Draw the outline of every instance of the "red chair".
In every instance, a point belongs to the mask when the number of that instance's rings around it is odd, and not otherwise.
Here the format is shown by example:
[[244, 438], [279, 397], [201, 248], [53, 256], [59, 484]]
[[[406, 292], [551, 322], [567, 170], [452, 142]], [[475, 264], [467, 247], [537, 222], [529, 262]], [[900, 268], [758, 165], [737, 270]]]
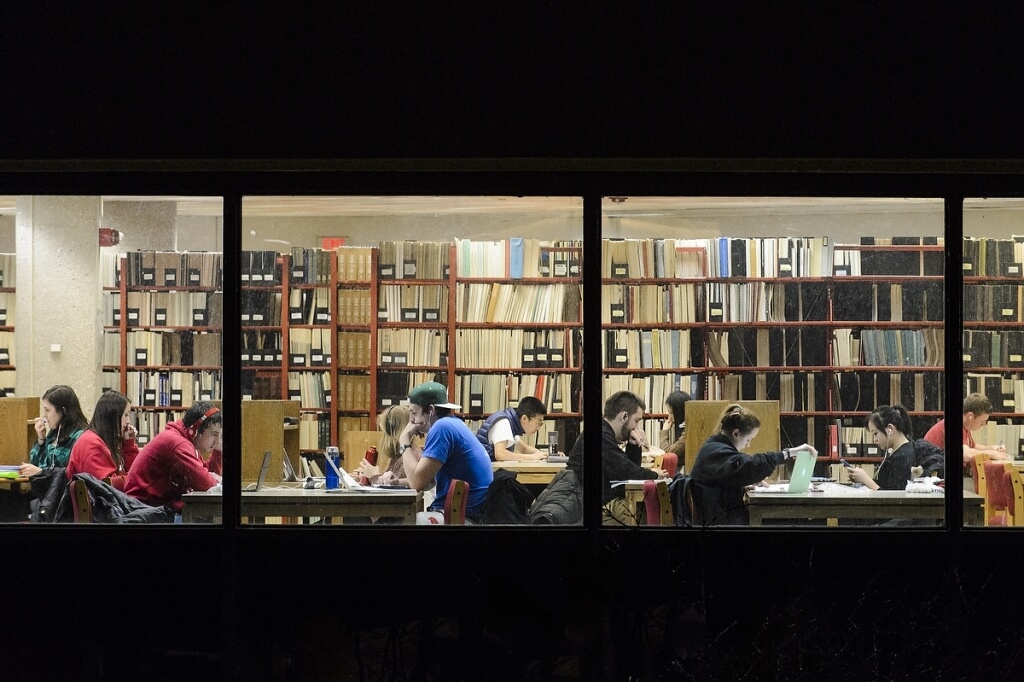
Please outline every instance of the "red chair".
[[655, 467], [660, 468], [666, 471], [669, 478], [673, 478], [676, 474], [678, 470], [678, 455], [671, 453], [665, 453], [661, 455], [655, 456]]
[[985, 525], [992, 526], [1005, 526], [1010, 525], [1010, 491], [1008, 487], [1010, 483], [1003, 462], [990, 460], [983, 462], [985, 496]]
[[444, 523], [447, 525], [465, 525], [466, 519], [466, 510], [469, 491], [467, 482], [462, 480], [453, 479], [449, 486], [445, 500], [444, 509]]
[[645, 480], [643, 486], [643, 497], [646, 514], [646, 524], [650, 526], [673, 526], [673, 513], [669, 496], [667, 480]]

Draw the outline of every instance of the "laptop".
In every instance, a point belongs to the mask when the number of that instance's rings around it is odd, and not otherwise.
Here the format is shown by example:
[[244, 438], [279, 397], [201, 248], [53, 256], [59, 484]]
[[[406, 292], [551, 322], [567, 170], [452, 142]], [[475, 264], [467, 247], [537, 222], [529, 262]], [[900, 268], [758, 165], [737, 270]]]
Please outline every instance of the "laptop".
[[295, 471], [290, 461], [290, 459], [286, 449], [282, 448], [283, 454], [283, 481], [288, 482], [294, 482], [299, 480]]
[[758, 488], [756, 492], [785, 493], [804, 493], [808, 491], [817, 456], [805, 451], [801, 451], [797, 455], [792, 474], [789, 482], [769, 485], [765, 488]]
[[335, 493], [358, 489], [363, 487], [350, 475], [336, 465], [331, 457], [324, 457], [326, 464], [334, 473], [338, 477], [339, 483], [339, 487], [334, 489], [323, 489], [327, 493]]
[[248, 492], [257, 492], [261, 490], [265, 481], [271, 460], [271, 450], [266, 450], [264, 456], [258, 478], [255, 484], [251, 484], [242, 490], [243, 493]]

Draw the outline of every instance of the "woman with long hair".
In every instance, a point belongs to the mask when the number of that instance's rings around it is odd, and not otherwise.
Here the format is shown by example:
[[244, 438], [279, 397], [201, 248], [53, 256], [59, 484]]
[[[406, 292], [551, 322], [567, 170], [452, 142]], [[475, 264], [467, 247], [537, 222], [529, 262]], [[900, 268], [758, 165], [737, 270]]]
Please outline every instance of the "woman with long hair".
[[676, 390], [670, 393], [665, 401], [668, 413], [665, 427], [660, 433], [660, 448], [666, 452], [674, 453], [679, 456], [681, 462], [685, 453], [685, 404], [692, 398], [688, 393]]
[[905, 490], [908, 482], [913, 478], [912, 469], [915, 463], [915, 454], [911, 421], [906, 409], [901, 405], [880, 405], [869, 415], [866, 425], [873, 442], [883, 450], [883, 461], [877, 466], [874, 479], [866, 471], [859, 467], [849, 467], [847, 471], [851, 480], [873, 490]]
[[371, 484], [408, 486], [399, 449], [398, 436], [409, 422], [409, 408], [403, 405], [392, 405], [378, 415], [377, 421], [378, 427], [383, 434], [378, 451], [378, 462], [372, 465], [365, 457], [356, 470], [356, 474], [367, 477]]
[[101, 395], [96, 404], [88, 430], [81, 435], [71, 451], [66, 473], [68, 481], [77, 473], [90, 473], [98, 479], [108, 479], [115, 488], [123, 491], [126, 475], [139, 451], [135, 442], [137, 431], [130, 423], [130, 403], [127, 397], [117, 391], [106, 391]]
[[705, 522], [710, 525], [745, 525], [749, 523], [749, 516], [744, 500], [745, 488], [762, 480], [773, 472], [775, 468], [801, 451], [817, 452], [810, 444], [805, 444], [780, 451], [748, 455], [740, 451], [748, 447], [759, 431], [761, 421], [752, 411], [738, 404], [731, 404], [723, 411], [717, 432], [709, 436], [698, 452], [691, 475], [699, 484]]
[[56, 385], [44, 392], [40, 401], [42, 415], [35, 419], [34, 427], [37, 434], [37, 441], [30, 450], [29, 462], [21, 464], [19, 472], [21, 476], [31, 476], [39, 473], [46, 468], [67, 466], [72, 448], [88, 426], [88, 421], [82, 411], [78, 396], [70, 386]]

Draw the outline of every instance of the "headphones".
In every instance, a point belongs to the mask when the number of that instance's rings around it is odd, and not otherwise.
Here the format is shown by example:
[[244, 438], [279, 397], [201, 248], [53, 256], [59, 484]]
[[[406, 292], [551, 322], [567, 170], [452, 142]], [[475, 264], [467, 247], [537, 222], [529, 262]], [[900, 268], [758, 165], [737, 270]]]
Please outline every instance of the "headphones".
[[219, 408], [213, 407], [193, 422], [190, 426], [186, 427], [186, 431], [191, 439], [194, 439], [197, 435], [203, 423], [211, 417], [220, 413]]

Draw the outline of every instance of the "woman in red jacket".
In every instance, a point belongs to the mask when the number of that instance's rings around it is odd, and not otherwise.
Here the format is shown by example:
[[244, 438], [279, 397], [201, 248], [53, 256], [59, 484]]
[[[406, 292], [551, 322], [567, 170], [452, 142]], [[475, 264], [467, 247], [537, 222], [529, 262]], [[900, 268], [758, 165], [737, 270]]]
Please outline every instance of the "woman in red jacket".
[[126, 475], [139, 451], [134, 440], [138, 432], [130, 423], [130, 403], [127, 397], [117, 391], [106, 391], [100, 397], [95, 407], [89, 427], [78, 439], [72, 449], [66, 470], [68, 481], [77, 473], [89, 473], [99, 479], [108, 479], [116, 489], [123, 491]]

